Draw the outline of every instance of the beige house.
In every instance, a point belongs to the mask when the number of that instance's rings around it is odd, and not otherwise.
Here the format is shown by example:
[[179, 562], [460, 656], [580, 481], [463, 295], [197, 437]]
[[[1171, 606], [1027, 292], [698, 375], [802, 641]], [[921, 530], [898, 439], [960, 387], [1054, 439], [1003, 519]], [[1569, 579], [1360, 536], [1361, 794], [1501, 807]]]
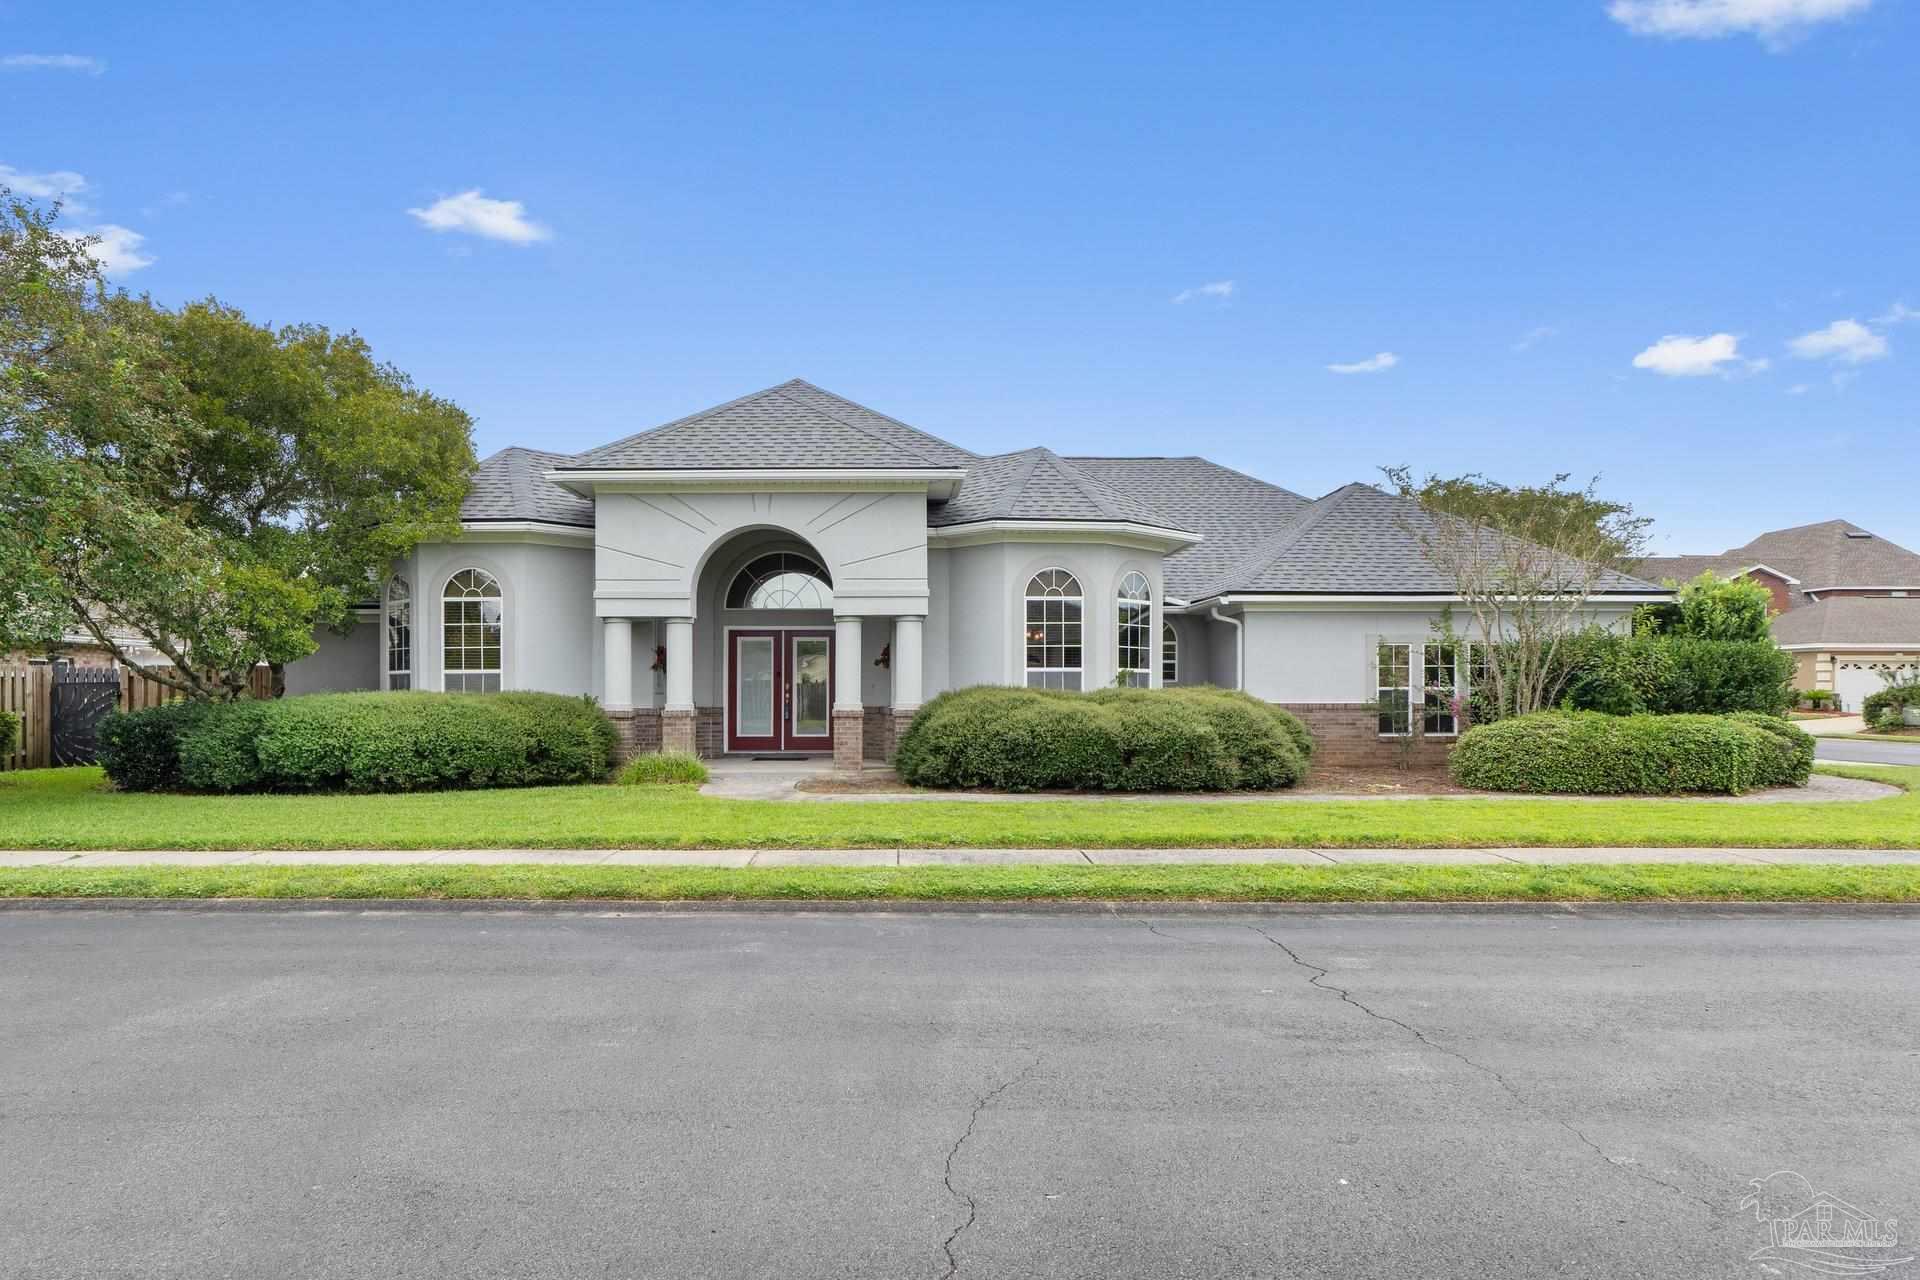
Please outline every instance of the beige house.
[[1779, 646], [1797, 655], [1796, 687], [1832, 690], [1841, 709], [1856, 710], [1864, 698], [1884, 687], [1890, 677], [1920, 676], [1920, 555], [1845, 520], [1834, 520], [1765, 533], [1742, 547], [1714, 556], [1653, 557], [1643, 562], [1641, 576], [1684, 582], [1707, 570], [1724, 577], [1747, 577], [1767, 587], [1774, 597], [1773, 635]]

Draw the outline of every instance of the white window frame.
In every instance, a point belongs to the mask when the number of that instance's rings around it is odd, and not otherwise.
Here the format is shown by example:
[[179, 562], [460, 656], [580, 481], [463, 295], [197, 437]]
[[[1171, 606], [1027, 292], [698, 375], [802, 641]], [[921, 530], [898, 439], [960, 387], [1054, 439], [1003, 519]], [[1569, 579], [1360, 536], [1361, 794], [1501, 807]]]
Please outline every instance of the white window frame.
[[[506, 595], [504, 587], [496, 575], [477, 566], [465, 566], [447, 575], [441, 593], [441, 631], [440, 650], [443, 660], [442, 687], [445, 692], [497, 692], [504, 688]], [[498, 601], [498, 614], [492, 624], [499, 636], [497, 667], [449, 667], [444, 665], [449, 630], [453, 625], [468, 626], [464, 620], [457, 624], [450, 622], [450, 606], [460, 606], [490, 599]], [[495, 596], [454, 594], [454, 581], [468, 574], [477, 575], [493, 585]], [[464, 657], [470, 647], [462, 643], [458, 647]], [[479, 679], [479, 688], [470, 687], [469, 680]], [[488, 626], [483, 614], [478, 626]], [[487, 687], [488, 676], [492, 678], [492, 688]], [[486, 646], [479, 647], [484, 659]], [[455, 687], [456, 679], [461, 687]]]
[[[1412, 653], [1414, 646], [1409, 642], [1380, 639], [1376, 643], [1375, 668], [1378, 737], [1397, 738], [1410, 736], [1412, 731], [1411, 709]], [[1402, 683], [1388, 684], [1389, 675], [1403, 670], [1406, 674]], [[1395, 708], [1390, 694], [1405, 695], [1405, 703]], [[1397, 717], [1403, 713], [1406, 718], [1406, 728], [1395, 728]], [[1391, 651], [1399, 651], [1401, 656], [1396, 658]]]
[[[1084, 691], [1086, 603], [1084, 589], [1077, 574], [1058, 566], [1048, 566], [1031, 575], [1024, 594], [1020, 636], [1021, 660], [1025, 687]], [[1049, 647], [1061, 650], [1078, 649], [1081, 663], [1076, 666], [1044, 666], [1046, 651]], [[1072, 593], [1044, 588], [1037, 595], [1034, 588], [1049, 574], [1061, 575], [1073, 587]], [[1052, 646], [1046, 643], [1046, 628], [1054, 625], [1062, 627], [1060, 643]], [[1061, 618], [1051, 619], [1046, 616], [1048, 605], [1055, 602], [1061, 605]], [[1032, 648], [1041, 648], [1043, 665], [1032, 666]], [[1077, 617], [1067, 618], [1067, 605], [1077, 609]], [[1037, 625], [1040, 629], [1038, 645], [1032, 644], [1036, 634], [1030, 629]], [[1041, 605], [1041, 617], [1033, 618], [1035, 604]]]
[[[833, 606], [833, 588], [830, 573], [818, 559], [808, 554], [788, 551], [763, 553], [755, 556], [736, 572], [721, 598], [723, 607], [733, 611], [773, 611], [830, 610]], [[788, 576], [807, 577], [813, 590], [813, 599], [803, 602], [788, 601], [776, 604], [755, 604], [752, 598], [755, 592], [765, 585]], [[743, 578], [749, 581], [739, 605], [732, 602]], [[765, 573], [756, 571], [769, 561], [776, 562], [775, 572]]]
[[[396, 574], [389, 581], [383, 594], [382, 633], [384, 638], [383, 655], [382, 688], [387, 691], [413, 689], [412, 675], [414, 665], [413, 602], [410, 584], [405, 577]], [[398, 646], [395, 642], [396, 629], [405, 637]], [[401, 614], [401, 621], [396, 628], [395, 613]], [[395, 666], [396, 653], [401, 656], [401, 665]], [[395, 685], [396, 677], [402, 682]]]
[[[1461, 662], [1461, 642], [1429, 641], [1422, 644], [1422, 737], [1451, 738], [1459, 735], [1459, 718], [1452, 704], [1457, 700], [1463, 702], [1466, 695], [1466, 681]], [[1434, 668], [1434, 653], [1452, 650], [1452, 678], [1450, 686], [1446, 688], [1447, 705], [1437, 713], [1428, 710], [1435, 686], [1430, 683], [1430, 675]], [[1445, 729], [1427, 728], [1428, 723], [1443, 721], [1450, 726]]]
[[[1145, 574], [1135, 570], [1124, 575], [1115, 596], [1115, 659], [1116, 683], [1128, 687], [1146, 688], [1152, 686], [1154, 651], [1152, 640], [1154, 611], [1151, 585]], [[1141, 665], [1129, 666], [1127, 660], [1130, 648]], [[1130, 622], [1128, 615], [1129, 608], [1135, 611]], [[1144, 619], [1139, 611], [1144, 608]]]
[[1170, 619], [1162, 619], [1161, 661], [1162, 685], [1178, 684], [1179, 658], [1179, 640], [1177, 631]]

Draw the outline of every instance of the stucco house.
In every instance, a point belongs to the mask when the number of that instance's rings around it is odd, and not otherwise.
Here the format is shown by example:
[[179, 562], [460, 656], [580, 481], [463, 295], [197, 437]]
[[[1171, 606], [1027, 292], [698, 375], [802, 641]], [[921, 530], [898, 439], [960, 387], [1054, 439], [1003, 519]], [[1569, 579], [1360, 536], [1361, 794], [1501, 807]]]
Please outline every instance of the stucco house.
[[1920, 677], [1920, 555], [1850, 522], [1833, 520], [1763, 533], [1742, 547], [1716, 555], [1648, 558], [1637, 569], [1641, 577], [1684, 582], [1708, 570], [1723, 578], [1746, 577], [1765, 586], [1773, 597], [1775, 642], [1796, 656], [1798, 688], [1833, 690], [1840, 709], [1858, 710], [1863, 699], [1884, 687], [1888, 678]]
[[[1206, 683], [1242, 689], [1301, 713], [1332, 760], [1381, 758], [1412, 735], [1416, 715], [1431, 747], [1454, 731], [1447, 705], [1416, 690], [1466, 686], [1468, 658], [1440, 644], [1433, 625], [1453, 593], [1419, 549], [1416, 506], [1360, 483], [1314, 500], [1197, 457], [1061, 457], [1042, 447], [984, 457], [797, 379], [573, 456], [511, 447], [480, 464], [458, 541], [420, 546], [395, 572], [363, 624], [288, 670], [288, 689], [536, 689], [598, 697], [632, 751], [667, 746], [706, 754], [832, 752], [843, 768], [889, 756], [899, 731], [927, 699], [944, 690], [987, 683], [1069, 689]], [[1592, 603], [1595, 620], [1614, 626], [1664, 590], [1615, 574]]]

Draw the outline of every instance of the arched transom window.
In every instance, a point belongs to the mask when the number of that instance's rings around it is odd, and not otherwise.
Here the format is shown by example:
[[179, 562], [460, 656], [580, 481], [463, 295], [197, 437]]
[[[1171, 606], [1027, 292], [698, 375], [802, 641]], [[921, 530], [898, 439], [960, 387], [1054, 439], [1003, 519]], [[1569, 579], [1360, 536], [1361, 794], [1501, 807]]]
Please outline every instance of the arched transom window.
[[1138, 572], [1129, 572], [1122, 580], [1117, 595], [1117, 658], [1116, 667], [1121, 685], [1146, 688], [1151, 685], [1152, 639], [1152, 607], [1151, 588], [1145, 576]]
[[1035, 575], [1026, 588], [1024, 633], [1026, 685], [1035, 688], [1082, 690], [1084, 597], [1076, 577], [1062, 569], [1046, 569]]
[[1163, 622], [1162, 635], [1162, 685], [1171, 685], [1178, 683], [1178, 639], [1176, 631], [1171, 622]]
[[818, 562], [803, 554], [782, 552], [760, 556], [743, 568], [733, 579], [726, 596], [726, 608], [734, 609], [775, 610], [827, 609], [832, 607], [833, 597], [830, 575]]
[[499, 584], [490, 574], [478, 569], [465, 569], [453, 575], [447, 582], [443, 599], [443, 688], [450, 692], [497, 692], [501, 689], [503, 600]]
[[385, 596], [386, 687], [391, 690], [407, 690], [411, 688], [412, 648], [410, 587], [406, 579], [396, 576], [388, 584]]

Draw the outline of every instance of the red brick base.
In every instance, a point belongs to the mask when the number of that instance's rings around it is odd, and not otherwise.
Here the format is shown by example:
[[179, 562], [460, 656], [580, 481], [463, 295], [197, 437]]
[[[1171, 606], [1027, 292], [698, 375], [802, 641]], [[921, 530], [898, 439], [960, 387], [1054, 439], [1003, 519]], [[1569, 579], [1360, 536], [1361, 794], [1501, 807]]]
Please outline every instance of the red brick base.
[[832, 712], [834, 768], [841, 772], [857, 772], [861, 770], [866, 753], [866, 724], [868, 717], [864, 710], [847, 710], [837, 709]]
[[1303, 721], [1316, 742], [1315, 762], [1343, 768], [1371, 768], [1409, 766], [1425, 768], [1443, 767], [1454, 738], [1413, 738], [1383, 737], [1378, 732], [1378, 713], [1366, 704], [1277, 704]]
[[623, 712], [609, 712], [608, 717], [613, 724], [619, 739], [616, 749], [616, 761], [623, 764], [638, 754], [659, 751], [661, 746], [661, 713], [656, 708], [638, 708]]
[[696, 712], [692, 709], [664, 709], [660, 712], [661, 736], [661, 750], [675, 752], [694, 753], [696, 749]]

